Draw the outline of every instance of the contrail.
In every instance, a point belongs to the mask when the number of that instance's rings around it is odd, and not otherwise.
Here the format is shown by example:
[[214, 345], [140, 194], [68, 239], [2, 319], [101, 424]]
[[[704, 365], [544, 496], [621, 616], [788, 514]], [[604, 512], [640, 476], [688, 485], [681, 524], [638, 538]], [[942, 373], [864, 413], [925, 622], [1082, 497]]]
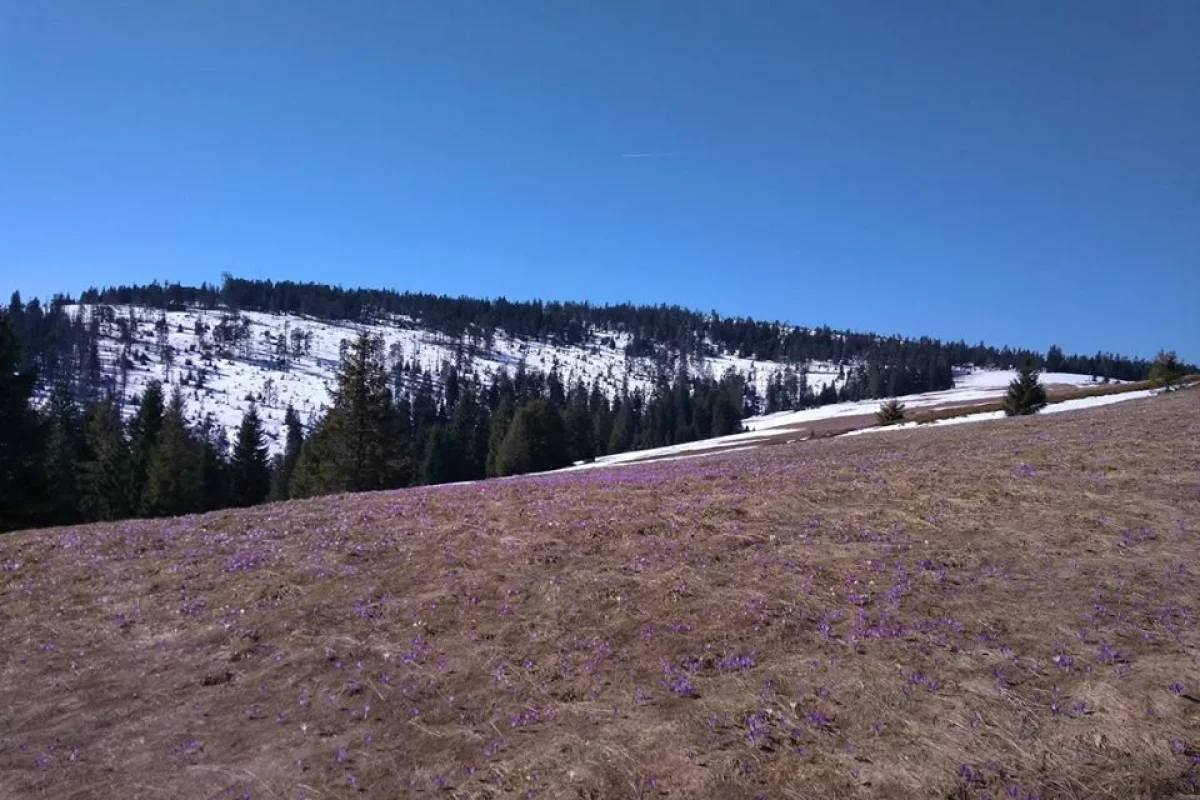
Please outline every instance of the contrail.
[[622, 158], [631, 159], [656, 158], [665, 158], [677, 156], [679, 154], [674, 151], [664, 151], [662, 152], [645, 152], [625, 153], [621, 155]]

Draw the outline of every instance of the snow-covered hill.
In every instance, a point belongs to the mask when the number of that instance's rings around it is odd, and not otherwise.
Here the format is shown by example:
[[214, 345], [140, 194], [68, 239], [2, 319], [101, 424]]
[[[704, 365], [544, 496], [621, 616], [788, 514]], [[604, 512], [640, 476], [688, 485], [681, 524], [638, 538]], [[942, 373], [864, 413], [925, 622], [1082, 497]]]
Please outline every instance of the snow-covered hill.
[[[135, 408], [130, 402], [155, 378], [167, 387], [181, 386], [189, 418], [196, 423], [209, 414], [232, 435], [251, 401], [257, 402], [273, 452], [282, 448], [280, 431], [287, 406], [291, 404], [306, 423], [314, 420], [328, 404], [342, 344], [364, 330], [383, 339], [390, 361], [414, 362], [434, 373], [446, 362], [455, 364], [462, 374], [475, 374], [487, 385], [502, 367], [513, 373], [523, 361], [527, 370], [547, 373], [555, 367], [566, 386], [580, 378], [588, 387], [596, 380], [611, 397], [625, 386], [651, 391], [657, 367], [649, 358], [626, 358], [627, 334], [597, 330], [583, 347], [511, 337], [499, 331], [491, 342], [450, 338], [400, 318], [373, 325], [329, 321], [294, 315], [207, 309], [168, 311], [136, 306], [68, 306], [68, 314], [81, 313], [85, 320], [100, 319], [100, 359], [105, 374], [125, 401], [127, 415]], [[761, 397], [773, 375], [800, 366], [721, 355], [688, 360], [691, 374], [719, 377], [732, 369], [756, 386]], [[810, 362], [807, 366], [807, 384], [818, 392], [824, 384], [842, 385], [838, 364]]]

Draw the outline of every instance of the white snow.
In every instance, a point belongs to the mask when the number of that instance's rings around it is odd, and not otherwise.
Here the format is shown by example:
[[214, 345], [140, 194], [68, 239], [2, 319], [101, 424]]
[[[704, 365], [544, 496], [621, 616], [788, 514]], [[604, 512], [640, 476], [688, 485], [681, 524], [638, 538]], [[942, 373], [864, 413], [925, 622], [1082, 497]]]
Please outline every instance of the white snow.
[[[389, 362], [402, 360], [434, 373], [445, 363], [455, 363], [463, 377], [472, 374], [488, 385], [502, 367], [513, 373], [522, 362], [529, 370], [547, 373], [555, 367], [567, 388], [578, 379], [590, 388], [595, 380], [611, 398], [626, 387], [652, 393], [657, 369], [652, 359], [625, 357], [629, 334], [619, 331], [595, 331], [585, 345], [569, 346], [511, 336], [499, 330], [491, 342], [451, 337], [420, 327], [402, 316], [371, 325], [315, 319], [298, 315], [196, 308], [166, 312], [144, 306], [67, 306], [67, 313], [101, 317], [100, 357], [106, 374], [117, 384], [127, 416], [135, 411], [132, 401], [152, 379], [161, 380], [167, 393], [180, 386], [190, 421], [198, 422], [209, 414], [231, 440], [251, 399], [257, 404], [272, 453], [283, 448], [282, 426], [286, 407], [292, 405], [306, 424], [314, 422], [329, 404], [342, 344], [364, 331], [382, 338]], [[875, 399], [745, 419], [746, 433], [666, 448], [601, 458], [594, 467], [660, 456], [701, 452], [780, 433], [779, 428], [847, 415], [875, 413], [881, 402]], [[809, 388], [818, 393], [827, 383], [838, 389], [844, 382], [844, 370], [836, 363], [816, 362], [800, 365], [750, 359], [727, 353], [687, 360], [690, 374], [718, 378], [730, 370], [742, 375], [763, 397], [774, 375], [804, 369]], [[957, 375], [955, 389], [900, 398], [910, 408], [976, 400], [983, 404], [1001, 395], [1016, 373], [1008, 370], [976, 370]], [[246, 332], [240, 342], [217, 344], [212, 331], [223, 322]], [[1042, 383], [1080, 385], [1093, 383], [1089, 376], [1044, 372]], [[123, 353], [133, 362], [122, 387], [118, 363]], [[120, 337], [120, 320], [125, 320], [131, 333], [123, 343]], [[276, 362], [281, 347], [287, 353], [285, 369]], [[166, 325], [165, 336], [155, 329], [161, 319]], [[167, 348], [175, 355], [168, 365]], [[197, 325], [208, 329], [197, 335]]]
[[[1047, 405], [1041, 413], [1050, 414], [1103, 406], [1154, 395], [1157, 390], [1139, 390], [1122, 393], [1072, 399]], [[943, 419], [921, 425], [915, 422], [908, 422], [885, 426], [875, 426], [848, 432], [841, 436], [851, 436], [933, 426], [953, 425], [974, 422], [1002, 419], [1006, 416], [1003, 411], [991, 411]]]
[[[732, 451], [731, 445], [740, 445], [737, 450], [753, 448], [758, 440], [783, 434], [787, 428], [839, 417], [874, 414], [883, 401], [870, 400], [834, 404], [808, 409], [749, 418], [743, 421], [746, 432], [722, 437], [651, 449], [600, 457], [593, 462], [577, 464], [566, 469], [586, 469], [620, 465], [653, 459], [662, 460], [683, 455], [702, 455], [715, 450]], [[899, 401], [911, 408], [935, 406], [951, 403], [988, 403], [1001, 397], [1017, 373], [1012, 370], [977, 370], [957, 377], [955, 389], [898, 397]], [[1137, 391], [1120, 394], [1083, 398], [1051, 404], [1044, 414], [1102, 405], [1148, 395], [1150, 391]], [[1066, 373], [1042, 373], [1040, 377], [1045, 385], [1095, 386], [1092, 376]], [[1004, 417], [1003, 412], [986, 412], [929, 423], [941, 425]], [[914, 421], [885, 427], [873, 426], [843, 434], [850, 435], [904, 429], [917, 426]], [[798, 441], [807, 435], [797, 431]]]
[[[910, 408], [915, 408], [976, 402], [982, 405], [995, 400], [1003, 395], [1009, 384], [1017, 375], [1016, 370], [988, 370], [980, 369], [955, 377], [955, 388], [945, 390], [904, 396], [897, 399]], [[743, 421], [744, 428], [754, 431], [785, 427], [837, 417], [876, 413], [883, 401], [877, 399], [827, 405], [815, 408], [749, 418]], [[1092, 386], [1097, 384], [1092, 376], [1068, 373], [1042, 373], [1039, 378], [1044, 385]]]
[[[197, 423], [209, 413], [231, 440], [252, 396], [258, 407], [272, 453], [283, 447], [282, 425], [286, 408], [290, 403], [307, 425], [315, 421], [330, 402], [342, 342], [355, 338], [361, 330], [381, 337], [390, 362], [402, 359], [434, 373], [445, 363], [455, 363], [464, 377], [472, 373], [488, 385], [502, 367], [512, 374], [523, 361], [528, 370], [547, 373], [555, 366], [568, 389], [579, 378], [589, 387], [596, 380], [611, 398], [627, 388], [652, 393], [657, 369], [652, 359], [627, 359], [624, 350], [630, 335], [620, 331], [596, 331], [584, 346], [570, 346], [510, 336], [499, 330], [491, 342], [454, 338], [418, 327], [412, 320], [399, 317], [374, 325], [319, 320], [298, 315], [194, 308], [178, 311], [119, 305], [95, 306], [67, 306], [67, 314], [81, 313], [85, 321], [99, 313], [101, 321], [100, 359], [122, 395], [127, 416], [136, 409], [130, 401], [153, 379], [161, 380], [168, 395], [175, 385], [182, 388], [189, 420]], [[774, 375], [800, 366], [749, 359], [726, 353], [687, 361], [691, 374], [719, 378], [730, 369], [745, 377], [763, 397]], [[826, 382], [837, 388], [842, 382], [837, 364], [810, 362], [806, 373], [809, 386], [818, 392]], [[211, 330], [224, 320], [247, 331], [243, 342], [216, 345]], [[123, 351], [134, 363], [121, 387], [118, 364]], [[281, 342], [288, 354], [286, 370], [273, 363]], [[131, 320], [131, 336], [122, 344], [118, 320]], [[292, 350], [292, 337], [307, 335], [308, 347]], [[163, 356], [168, 345], [175, 354], [170, 366]], [[160, 319], [166, 322], [165, 338], [155, 330]], [[206, 334], [196, 335], [197, 323], [209, 327]], [[203, 387], [195, 385], [203, 369]]]

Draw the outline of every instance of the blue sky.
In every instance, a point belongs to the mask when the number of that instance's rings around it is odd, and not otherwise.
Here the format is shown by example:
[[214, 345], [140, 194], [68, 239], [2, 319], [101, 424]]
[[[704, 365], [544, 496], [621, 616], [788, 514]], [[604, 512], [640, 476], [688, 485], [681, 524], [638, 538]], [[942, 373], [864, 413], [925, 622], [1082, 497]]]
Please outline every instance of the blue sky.
[[117, 3], [0, 1], [0, 291], [39, 295], [123, 282], [218, 280], [221, 273], [472, 295], [669, 303], [800, 323], [1029, 346], [1148, 355], [1167, 345], [1200, 362], [1200, 2], [1033, 2], [704, 2], [700, 0], [269, 2], [131, 0]]

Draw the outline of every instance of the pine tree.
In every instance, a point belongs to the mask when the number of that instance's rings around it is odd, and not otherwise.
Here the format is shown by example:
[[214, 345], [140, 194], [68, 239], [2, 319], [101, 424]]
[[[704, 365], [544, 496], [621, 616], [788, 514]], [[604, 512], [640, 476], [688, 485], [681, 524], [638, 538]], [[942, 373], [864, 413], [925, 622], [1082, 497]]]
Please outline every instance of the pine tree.
[[137, 402], [137, 410], [130, 424], [129, 438], [130, 454], [130, 489], [132, 493], [128, 504], [131, 509], [139, 508], [146, 489], [150, 460], [163, 424], [164, 408], [164, 396], [161, 383], [154, 379], [146, 387]]
[[553, 469], [566, 465], [565, 431], [560, 413], [545, 400], [538, 397], [524, 404], [516, 413], [501, 446], [496, 468], [499, 475], [504, 476]]
[[285, 429], [285, 449], [272, 470], [272, 478], [270, 498], [274, 500], [284, 500], [290, 496], [288, 491], [303, 442], [303, 428], [298, 415], [293, 407], [289, 404], [285, 413], [284, 425]]
[[391, 415], [391, 430], [388, 436], [393, 448], [391, 484], [395, 486], [408, 486], [414, 482], [417, 471], [415, 431], [412, 419], [412, 406], [408, 396], [400, 396], [395, 401]]
[[607, 453], [612, 454], [626, 452], [632, 448], [636, 432], [636, 420], [631, 399], [626, 397], [621, 403], [615, 414], [612, 424], [610, 435], [607, 446]]
[[711, 421], [709, 428], [711, 436], [716, 437], [737, 433], [741, 430], [741, 391], [740, 380], [735, 378], [727, 378], [722, 380], [721, 389], [717, 392], [713, 402]]
[[124, 518], [131, 513], [131, 459], [128, 444], [125, 439], [119, 408], [112, 398], [106, 398], [87, 406], [84, 417], [84, 435], [87, 457], [81, 466], [79, 480], [81, 510], [87, 519], [108, 521]]
[[394, 429], [394, 408], [388, 385], [388, 373], [384, 362], [382, 340], [362, 333], [352, 342], [344, 343], [332, 408], [318, 424], [302, 449], [292, 487], [302, 496], [342, 491], [361, 491], [383, 489], [396, 485], [400, 467], [397, 443], [391, 435]]
[[[6, 313], [0, 313], [0, 532], [40, 522], [47, 511], [41, 478], [41, 455], [42, 433], [40, 425], [30, 403], [37, 376], [35, 369], [21, 369], [23, 351]], [[14, 302], [19, 303], [19, 297], [14, 295]]]
[[345, 473], [340, 466], [343, 462], [341, 446], [335, 441], [337, 434], [328, 423], [333, 411], [320, 421], [303, 443], [289, 487], [289, 497], [298, 498], [351, 490]]
[[151, 455], [146, 481], [146, 487], [139, 505], [140, 513], [147, 516], [175, 516], [200, 510], [203, 497], [203, 451], [188, 429], [181, 391], [176, 388], [163, 415], [161, 427]]
[[1047, 371], [1052, 372], [1058, 372], [1062, 370], [1064, 362], [1064, 355], [1062, 349], [1056, 345], [1052, 345], [1047, 352], [1045, 362]]
[[485, 476], [488, 436], [488, 422], [486, 410], [480, 402], [480, 392], [475, 384], [466, 381], [448, 428], [453, 439], [454, 470], [452, 480], [475, 480]]
[[1022, 367], [1017, 378], [1011, 382], [1003, 401], [1004, 412], [1008, 416], [1030, 415], [1038, 412], [1047, 405], [1047, 396], [1044, 388], [1040, 383], [1036, 366], [1032, 361], [1026, 361]]
[[1175, 388], [1182, 378], [1184, 370], [1179, 361], [1175, 351], [1160, 350], [1151, 367], [1149, 379], [1164, 390], [1169, 392]]
[[596, 458], [592, 417], [589, 410], [589, 396], [586, 388], [581, 382], [577, 382], [570, 393], [564, 418], [567, 440], [567, 457], [570, 462], [590, 461]]
[[879, 425], [890, 425], [904, 421], [905, 417], [905, 406], [894, 398], [881, 405], [879, 409], [876, 413], [876, 419]]
[[433, 484], [450, 482], [458, 480], [462, 474], [461, 457], [458, 443], [452, 431], [446, 425], [436, 425], [428, 430], [419, 471], [419, 479], [422, 484]]
[[228, 443], [224, 427], [216, 424], [211, 414], [205, 416], [197, 432], [201, 454], [202, 506], [203, 510], [213, 510], [228, 507], [230, 503], [230, 490], [227, 459]]
[[432, 376], [426, 371], [422, 376], [411, 402], [412, 421], [415, 436], [419, 436], [424, 429], [437, 421], [438, 415], [437, 402], [434, 394]]
[[268, 451], [264, 441], [262, 425], [256, 406], [252, 403], [244, 414], [236, 436], [230, 464], [230, 497], [232, 505], [240, 507], [252, 506], [265, 501], [270, 487], [270, 473]]
[[509, 400], [504, 398], [490, 419], [486, 473], [488, 477], [495, 477], [501, 475], [499, 468], [501, 450], [513, 417], [513, 412]]
[[51, 507], [50, 521], [60, 524], [70, 524], [79, 521], [82, 517], [78, 475], [81, 464], [85, 461], [85, 447], [81, 415], [67, 383], [63, 381], [58, 383], [51, 395], [45, 414], [46, 444], [44, 455], [44, 470], [49, 502]]

